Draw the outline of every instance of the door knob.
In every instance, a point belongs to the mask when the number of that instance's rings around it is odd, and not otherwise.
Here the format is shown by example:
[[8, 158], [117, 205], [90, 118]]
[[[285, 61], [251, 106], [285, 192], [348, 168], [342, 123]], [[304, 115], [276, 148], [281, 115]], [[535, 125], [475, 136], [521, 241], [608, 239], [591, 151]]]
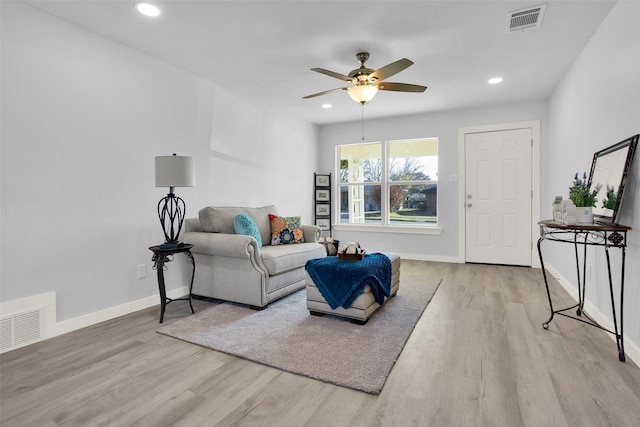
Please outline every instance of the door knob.
[[472, 207], [472, 205], [473, 204], [469, 203], [468, 202], [467, 207]]
[[468, 199], [471, 199], [472, 197], [471, 193], [470, 195], [469, 193], [467, 196]]

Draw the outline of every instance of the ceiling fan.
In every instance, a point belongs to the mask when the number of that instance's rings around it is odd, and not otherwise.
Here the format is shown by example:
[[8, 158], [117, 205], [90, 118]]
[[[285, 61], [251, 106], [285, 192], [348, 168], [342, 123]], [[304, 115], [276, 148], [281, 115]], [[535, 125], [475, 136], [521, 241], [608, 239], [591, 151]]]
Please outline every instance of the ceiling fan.
[[407, 68], [414, 63], [408, 59], [404, 58], [394, 62], [375, 70], [365, 67], [365, 63], [369, 58], [370, 54], [367, 52], [361, 52], [356, 55], [357, 60], [361, 63], [360, 67], [351, 71], [348, 75], [345, 75], [321, 68], [313, 68], [310, 70], [351, 83], [351, 86], [337, 88], [317, 93], [303, 97], [305, 99], [316, 97], [338, 91], [346, 90], [349, 95], [357, 102], [363, 105], [370, 101], [376, 94], [378, 90], [382, 90], [404, 92], [424, 92], [428, 87], [412, 84], [385, 82], [385, 79], [394, 75]]

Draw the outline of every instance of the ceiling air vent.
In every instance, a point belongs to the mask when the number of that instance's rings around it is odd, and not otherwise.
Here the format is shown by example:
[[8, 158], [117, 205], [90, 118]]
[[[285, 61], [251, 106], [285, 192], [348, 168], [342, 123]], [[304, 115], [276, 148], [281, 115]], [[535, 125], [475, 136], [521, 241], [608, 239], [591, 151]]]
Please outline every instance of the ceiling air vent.
[[527, 8], [507, 13], [506, 33], [510, 33], [539, 27], [541, 23], [547, 5], [545, 4]]

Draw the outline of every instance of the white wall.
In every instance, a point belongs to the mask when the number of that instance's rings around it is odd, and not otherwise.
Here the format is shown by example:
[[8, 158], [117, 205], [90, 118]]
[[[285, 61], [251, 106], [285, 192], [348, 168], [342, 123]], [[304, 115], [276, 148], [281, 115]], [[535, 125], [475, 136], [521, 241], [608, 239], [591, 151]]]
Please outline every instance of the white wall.
[[[590, 170], [593, 153], [640, 132], [640, 32], [637, 27], [640, 16], [640, 2], [618, 1], [614, 7], [572, 66], [550, 100], [550, 144], [542, 153], [543, 174], [542, 211], [549, 216], [551, 201], [556, 194], [566, 196], [574, 174]], [[636, 309], [640, 301], [640, 215], [640, 156], [637, 152], [625, 192], [619, 223], [635, 227], [628, 237], [625, 289], [625, 325], [626, 344], [635, 345], [635, 360], [640, 359], [640, 312]], [[590, 250], [589, 263], [592, 267], [592, 281], [587, 277], [587, 298], [607, 319], [612, 320], [606, 273], [606, 263], [603, 248]], [[545, 259], [574, 289], [576, 284], [575, 264], [571, 248], [548, 244], [545, 248]], [[619, 282], [619, 250], [611, 250], [614, 272], [614, 281]]]
[[[438, 225], [442, 227], [442, 235], [386, 233], [365, 233], [349, 231], [334, 231], [333, 236], [341, 241], [356, 240], [369, 250], [383, 250], [398, 253], [410, 258], [454, 262], [458, 261], [458, 217], [460, 207], [458, 201], [458, 183], [449, 181], [450, 174], [458, 174], [458, 130], [465, 127], [508, 123], [537, 120], [541, 120], [541, 150], [545, 148], [548, 110], [547, 100], [476, 109], [448, 111], [437, 113], [412, 115], [365, 121], [365, 142], [432, 137], [439, 137]], [[320, 171], [335, 173], [335, 149], [336, 145], [362, 143], [361, 121], [322, 126], [320, 130]], [[419, 96], [430, 96], [428, 92]], [[354, 103], [354, 108], [360, 107]]]
[[[311, 222], [313, 173], [316, 169], [318, 129], [312, 124], [276, 114], [226, 92], [211, 82], [20, 3], [2, 2], [2, 113], [1, 272], [0, 303], [53, 291], [57, 294], [57, 322], [120, 306], [158, 293], [148, 247], [164, 240], [155, 207], [168, 190], [154, 187], [154, 156], [175, 153], [196, 157], [196, 187], [175, 189], [187, 203], [187, 216], [196, 216], [201, 206], [217, 204], [258, 206], [274, 203], [282, 214], [300, 214]], [[168, 289], [181, 288], [186, 263], [178, 256], [167, 272]], [[147, 279], [136, 280], [136, 265], [147, 264]]]

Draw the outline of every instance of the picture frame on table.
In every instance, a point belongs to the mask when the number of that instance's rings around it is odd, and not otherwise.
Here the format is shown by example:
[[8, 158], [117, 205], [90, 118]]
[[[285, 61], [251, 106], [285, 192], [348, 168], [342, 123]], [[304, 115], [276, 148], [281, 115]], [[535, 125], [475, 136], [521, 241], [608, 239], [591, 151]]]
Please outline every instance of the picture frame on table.
[[316, 221], [316, 225], [323, 231], [329, 231], [330, 229], [330, 219], [326, 218], [327, 219], [317, 219]]
[[326, 201], [326, 202], [330, 201], [330, 190], [328, 189], [316, 189], [315, 199], [317, 202]]
[[315, 186], [318, 187], [329, 187], [330, 185], [330, 175], [324, 175], [316, 174], [315, 179]]
[[330, 205], [328, 204], [317, 204], [315, 213], [317, 217], [328, 216], [330, 216]]

